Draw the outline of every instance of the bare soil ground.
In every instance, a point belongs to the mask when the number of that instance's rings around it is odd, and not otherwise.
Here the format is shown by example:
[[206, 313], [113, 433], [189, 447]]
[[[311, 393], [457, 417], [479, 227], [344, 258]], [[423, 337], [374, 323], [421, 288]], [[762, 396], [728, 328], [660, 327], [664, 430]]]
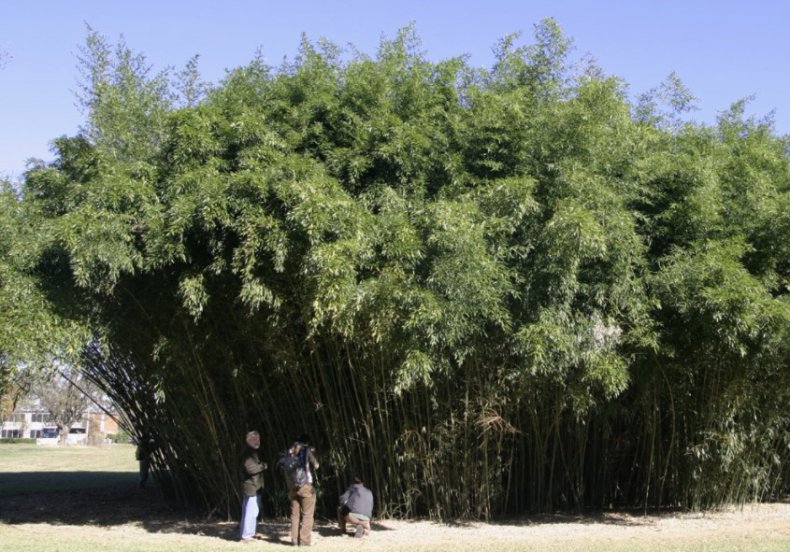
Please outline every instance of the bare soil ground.
[[[595, 515], [571, 515], [561, 514], [524, 517], [496, 523], [457, 523], [443, 524], [425, 521], [376, 520], [371, 537], [361, 541], [340, 534], [332, 520], [318, 516], [313, 544], [323, 550], [344, 550], [361, 546], [368, 550], [441, 550], [445, 551], [518, 550], [714, 550], [718, 552], [733, 550], [790, 550], [790, 502], [746, 506], [708, 513], [669, 513], [646, 515], [623, 513], [606, 513]], [[0, 497], [0, 524], [37, 534], [47, 534], [47, 526], [59, 538], [69, 539], [70, 532], [92, 528], [106, 532], [107, 539], [145, 539], [157, 534], [166, 540], [179, 535], [202, 544], [187, 545], [189, 550], [217, 550], [236, 545], [237, 527], [236, 523], [185, 515], [170, 508], [155, 489], [141, 490], [125, 486]], [[269, 547], [252, 546], [261, 549], [288, 544], [288, 522], [283, 519], [264, 519], [259, 525], [258, 539]]]

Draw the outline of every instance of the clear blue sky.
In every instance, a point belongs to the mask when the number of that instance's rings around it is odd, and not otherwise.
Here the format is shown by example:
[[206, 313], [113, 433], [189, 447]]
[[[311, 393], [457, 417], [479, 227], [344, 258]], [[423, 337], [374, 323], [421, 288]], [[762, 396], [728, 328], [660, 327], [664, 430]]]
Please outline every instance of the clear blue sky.
[[51, 160], [50, 143], [56, 136], [75, 134], [84, 117], [75, 104], [74, 91], [77, 86], [76, 54], [86, 35], [86, 23], [115, 43], [122, 35], [133, 50], [144, 53], [156, 70], [171, 66], [181, 69], [193, 55], [200, 54], [200, 68], [205, 80], [217, 83], [227, 69], [248, 63], [259, 48], [272, 66], [296, 53], [302, 31], [312, 39], [324, 37], [340, 45], [352, 44], [359, 50], [373, 55], [382, 35], [393, 36], [398, 29], [413, 21], [428, 56], [433, 61], [467, 53], [473, 66], [490, 66], [493, 47], [499, 38], [516, 31], [523, 31], [523, 41], [530, 42], [534, 24], [546, 17], [554, 17], [574, 43], [576, 56], [590, 53], [605, 72], [624, 79], [633, 97], [655, 86], [674, 70], [698, 99], [693, 119], [711, 124], [719, 112], [741, 97], [755, 95], [747, 113], [761, 117], [774, 110], [778, 134], [790, 133], [790, 1], [780, 0], [551, 0], [436, 0], [367, 0], [219, 1], [0, 0], [0, 50], [10, 55], [0, 70], [0, 176], [19, 178], [29, 157]]

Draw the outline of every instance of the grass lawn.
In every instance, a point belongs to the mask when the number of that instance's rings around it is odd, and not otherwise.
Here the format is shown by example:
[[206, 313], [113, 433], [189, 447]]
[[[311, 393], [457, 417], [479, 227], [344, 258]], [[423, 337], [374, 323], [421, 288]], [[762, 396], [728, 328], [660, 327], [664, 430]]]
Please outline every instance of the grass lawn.
[[0, 445], [0, 472], [26, 472], [43, 470], [52, 471], [104, 471], [137, 472], [137, 463], [134, 456], [136, 446], [129, 444], [113, 444], [96, 447], [79, 445], [69, 446], [50, 446], [30, 444], [12, 444], [8, 445]]
[[[31, 445], [0, 445], [0, 552], [201, 552], [233, 550], [280, 551], [288, 544], [288, 520], [268, 518], [259, 524], [259, 542], [238, 543], [237, 523], [188, 516], [169, 507], [156, 488], [138, 489], [134, 449], [130, 444], [99, 447], [39, 447]], [[753, 506], [716, 513], [645, 516], [616, 513], [588, 516], [565, 515], [530, 517], [498, 524], [468, 523], [446, 525], [423, 521], [376, 520], [370, 538], [361, 540], [339, 535], [325, 511], [318, 514], [313, 548], [330, 552], [351, 550], [400, 552], [415, 551], [460, 552], [646, 552], [651, 551], [702, 552], [790, 552], [790, 503]]]
[[115, 444], [98, 447], [78, 446], [45, 446], [22, 444], [0, 445], [0, 496], [16, 495], [22, 493], [61, 491], [126, 484], [134, 484], [138, 476], [137, 472], [138, 466], [134, 456], [135, 446], [128, 444]]

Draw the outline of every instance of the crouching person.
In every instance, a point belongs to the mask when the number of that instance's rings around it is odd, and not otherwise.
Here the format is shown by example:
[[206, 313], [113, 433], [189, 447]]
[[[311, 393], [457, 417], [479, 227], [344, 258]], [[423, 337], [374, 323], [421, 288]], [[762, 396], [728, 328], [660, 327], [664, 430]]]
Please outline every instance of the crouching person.
[[358, 476], [339, 498], [338, 517], [338, 522], [341, 530], [345, 535], [347, 523], [355, 526], [355, 537], [361, 538], [369, 535], [371, 530], [370, 523], [372, 516], [374, 501], [372, 491], [365, 487], [362, 480]]

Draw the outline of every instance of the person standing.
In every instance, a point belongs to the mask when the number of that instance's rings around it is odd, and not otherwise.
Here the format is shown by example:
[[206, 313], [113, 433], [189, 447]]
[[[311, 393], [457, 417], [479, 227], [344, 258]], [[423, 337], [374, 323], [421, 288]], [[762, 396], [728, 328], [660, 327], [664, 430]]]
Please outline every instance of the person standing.
[[355, 525], [355, 537], [360, 538], [368, 536], [371, 530], [370, 522], [372, 518], [372, 514], [374, 502], [372, 491], [364, 486], [363, 482], [359, 477], [355, 477], [352, 483], [339, 498], [338, 521], [341, 530], [345, 535], [347, 523]]
[[245, 542], [253, 542], [257, 529], [257, 517], [260, 509], [258, 499], [258, 491], [263, 487], [263, 479], [262, 472], [267, 468], [267, 464], [261, 461], [259, 456], [260, 440], [260, 434], [256, 431], [251, 431], [247, 433], [245, 441], [247, 446], [242, 457], [242, 465], [244, 478], [242, 485], [242, 508], [240, 524], [240, 541]]
[[137, 444], [135, 452], [135, 457], [139, 463], [139, 488], [141, 489], [145, 488], [149, 477], [150, 461], [154, 446], [154, 440], [143, 435], [137, 439]]
[[297, 545], [310, 546], [316, 501], [313, 470], [318, 468], [319, 464], [314, 454], [315, 450], [309, 445], [307, 437], [302, 435], [286, 450], [278, 461], [278, 465], [283, 472], [286, 482], [290, 504], [290, 534], [292, 544]]

